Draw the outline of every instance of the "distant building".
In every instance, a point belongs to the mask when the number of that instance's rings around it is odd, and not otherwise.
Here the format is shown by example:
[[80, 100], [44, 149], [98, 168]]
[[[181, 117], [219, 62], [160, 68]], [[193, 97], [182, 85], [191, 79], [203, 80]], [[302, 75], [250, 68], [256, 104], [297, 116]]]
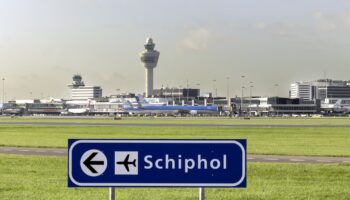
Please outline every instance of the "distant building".
[[188, 88], [161, 88], [159, 89], [154, 89], [153, 91], [153, 95], [156, 97], [165, 97], [182, 98], [195, 98], [200, 96], [200, 89]]
[[83, 83], [81, 75], [74, 75], [73, 78], [73, 83], [67, 86], [71, 89], [71, 94], [70, 98], [73, 100], [81, 100], [92, 99], [101, 98], [102, 96], [102, 88], [99, 86], [85, 86], [84, 81]]
[[319, 87], [318, 88], [318, 98], [323, 100], [327, 98], [338, 98], [336, 99], [350, 98], [350, 86], [321, 86]]
[[293, 98], [298, 98], [306, 100], [310, 100], [319, 99], [323, 102], [328, 98], [336, 98], [341, 99], [346, 98], [350, 98], [350, 83], [349, 81], [345, 81], [328, 79], [320, 79], [315, 81], [299, 82], [292, 83], [290, 87], [290, 97]]
[[[307, 100], [296, 98], [272, 97], [254, 97], [250, 98], [243, 98], [242, 113], [244, 114], [248, 114], [260, 116], [280, 115], [285, 114], [314, 114], [320, 112], [320, 100]], [[241, 102], [240, 98], [234, 98], [230, 100], [233, 102], [233, 103], [237, 113], [239, 112]]]
[[71, 91], [71, 99], [73, 100], [77, 100], [92, 99], [101, 98], [102, 96], [102, 90], [100, 86], [80, 86], [77, 88], [72, 88]]
[[290, 91], [290, 97], [293, 98], [299, 98], [307, 100], [310, 100], [315, 99], [316, 95], [316, 87], [311, 84], [313, 83], [304, 83], [299, 82], [291, 84]]

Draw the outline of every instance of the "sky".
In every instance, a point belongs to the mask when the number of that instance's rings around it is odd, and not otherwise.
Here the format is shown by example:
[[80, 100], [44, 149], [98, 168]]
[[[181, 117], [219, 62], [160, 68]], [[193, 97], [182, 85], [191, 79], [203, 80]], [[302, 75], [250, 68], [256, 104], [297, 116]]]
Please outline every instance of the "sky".
[[[190, 87], [199, 87], [202, 92], [212, 92], [216, 87], [218, 96], [226, 96], [228, 85], [230, 96], [240, 95], [242, 85], [248, 88], [251, 81], [253, 95], [271, 95], [288, 96], [289, 84], [295, 81], [304, 81], [325, 78], [350, 80], [350, 0], [178, 0], [174, 1], [154, 0], [30, 0], [0, 0], [0, 78], [4, 78], [6, 100], [47, 97], [69, 97], [69, 90], [67, 85], [71, 83], [73, 74], [81, 74], [86, 85], [100, 85], [103, 89], [103, 96], [117, 93], [117, 88], [122, 92], [131, 92], [140, 93], [144, 92], [144, 69], [140, 61], [139, 55], [147, 37], [152, 37], [160, 54], [158, 65], [155, 69], [154, 85], [158, 88], [162, 86], [177, 87], [187, 87], [187, 79]], [[246, 88], [244, 94], [250, 93]]]

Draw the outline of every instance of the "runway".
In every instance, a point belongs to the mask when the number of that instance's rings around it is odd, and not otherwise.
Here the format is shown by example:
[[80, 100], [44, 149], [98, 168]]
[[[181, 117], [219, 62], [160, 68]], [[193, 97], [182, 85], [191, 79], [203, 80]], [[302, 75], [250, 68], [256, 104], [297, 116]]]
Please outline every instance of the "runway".
[[328, 125], [322, 124], [316, 125], [318, 124], [312, 125], [300, 125], [272, 124], [203, 124], [191, 124], [183, 123], [185, 124], [165, 123], [118, 123], [120, 122], [111, 123], [81, 122], [0, 122], [0, 125], [19, 125], [42, 126], [114, 126], [135, 127], [150, 126], [171, 127], [169, 126], [176, 127], [226, 127], [239, 128], [243, 127], [262, 128], [350, 128], [350, 124], [348, 125]]
[[[291, 156], [269, 155], [248, 155], [247, 159], [249, 163], [250, 162], [255, 162], [278, 163], [308, 163], [329, 164], [350, 164], [350, 157], [334, 157], [312, 156]], [[0, 153], [7, 154], [27, 155], [44, 156], [67, 156], [67, 150], [62, 148], [38, 148], [16, 147], [0, 147]]]

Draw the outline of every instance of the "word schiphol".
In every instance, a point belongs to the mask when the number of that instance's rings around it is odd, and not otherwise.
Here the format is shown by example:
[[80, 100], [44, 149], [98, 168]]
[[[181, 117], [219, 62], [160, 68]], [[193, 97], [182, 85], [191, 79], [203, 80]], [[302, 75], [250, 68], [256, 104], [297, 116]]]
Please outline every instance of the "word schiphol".
[[183, 158], [182, 155], [178, 155], [176, 159], [169, 156], [169, 154], [166, 154], [164, 158], [156, 158], [156, 159], [151, 155], [147, 155], [144, 157], [144, 161], [146, 164], [144, 165], [144, 169], [151, 169], [154, 167], [160, 170], [164, 169], [179, 170], [183, 169], [185, 173], [189, 173], [190, 171], [194, 169], [199, 170], [206, 170], [209, 168], [215, 170], [221, 169], [226, 170], [227, 168], [227, 155], [225, 154], [220, 158], [207, 159], [203, 157], [202, 156], [201, 154], [197, 155], [197, 159], [189, 158]]

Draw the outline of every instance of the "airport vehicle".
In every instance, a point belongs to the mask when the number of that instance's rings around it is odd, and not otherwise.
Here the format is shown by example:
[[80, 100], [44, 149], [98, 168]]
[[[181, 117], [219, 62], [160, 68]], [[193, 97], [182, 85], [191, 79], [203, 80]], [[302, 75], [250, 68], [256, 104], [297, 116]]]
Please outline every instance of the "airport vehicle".
[[2, 104], [1, 106], [1, 110], [3, 115], [23, 115], [24, 111], [24, 108], [20, 107], [19, 108], [16, 104], [12, 103], [5, 103], [7, 104]]
[[23, 113], [23, 109], [21, 108], [6, 108], [2, 110], [2, 114], [5, 115], [22, 115]]
[[31, 104], [27, 104], [26, 107], [27, 110], [26, 113], [32, 115], [38, 115], [36, 114], [42, 115], [40, 114], [47, 115], [57, 115], [61, 114], [64, 110], [64, 105], [61, 103], [35, 103]]

